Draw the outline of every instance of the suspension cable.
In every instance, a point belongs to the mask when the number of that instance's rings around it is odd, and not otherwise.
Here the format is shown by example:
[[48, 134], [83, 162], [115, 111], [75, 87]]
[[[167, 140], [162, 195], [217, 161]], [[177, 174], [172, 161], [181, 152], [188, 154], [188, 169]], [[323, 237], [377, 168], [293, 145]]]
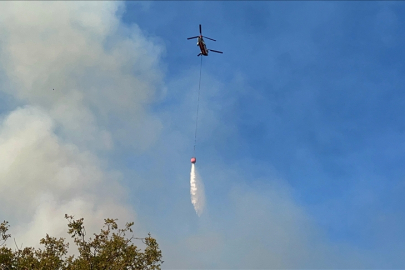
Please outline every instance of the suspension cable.
[[198, 95], [197, 108], [196, 121], [195, 134], [194, 151], [194, 157], [195, 155], [196, 144], [197, 134], [198, 121], [199, 107], [200, 91], [201, 80], [201, 76], [202, 64], [203, 55], [201, 55], [200, 70], [199, 80]]

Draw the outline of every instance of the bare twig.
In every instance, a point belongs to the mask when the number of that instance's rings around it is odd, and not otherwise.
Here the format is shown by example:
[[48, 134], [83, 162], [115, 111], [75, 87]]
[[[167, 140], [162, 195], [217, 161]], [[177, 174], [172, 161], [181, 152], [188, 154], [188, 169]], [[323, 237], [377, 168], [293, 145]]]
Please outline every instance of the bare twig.
[[[13, 238], [14, 240], [15, 245], [18, 251], [22, 250], [21, 249], [17, 247], [19, 246], [17, 244], [15, 238]], [[22, 244], [21, 247], [22, 249]]]

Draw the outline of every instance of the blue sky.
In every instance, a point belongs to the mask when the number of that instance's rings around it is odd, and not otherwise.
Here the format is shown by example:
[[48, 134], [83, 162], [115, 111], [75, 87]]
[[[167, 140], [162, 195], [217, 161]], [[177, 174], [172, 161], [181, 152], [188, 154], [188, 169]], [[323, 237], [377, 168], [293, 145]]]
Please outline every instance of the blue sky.
[[[127, 2], [123, 20], [127, 24], [136, 23], [149, 36], [161, 38], [167, 51], [162, 59], [166, 72], [166, 81], [171, 82], [184, 74], [185, 70], [198, 67], [199, 61], [195, 55], [198, 51], [194, 43], [185, 39], [196, 34], [201, 22], [204, 35], [215, 38], [217, 42], [207, 41], [207, 47], [224, 51], [223, 55], [212, 54], [203, 59], [203, 70], [222, 84], [222, 90], [213, 97], [205, 96], [208, 85], [202, 76], [202, 100], [206, 99], [207, 111], [212, 103], [218, 121], [233, 128], [231, 133], [226, 133], [226, 127], [217, 127], [217, 136], [207, 137], [197, 145], [199, 160], [198, 165], [206, 180], [208, 200], [220, 204], [227, 203], [216, 197], [221, 191], [209, 191], [217, 188], [225, 191], [210, 173], [211, 163], [219, 162], [229, 168], [239, 167], [242, 174], [247, 175], [243, 184], [254, 187], [256, 182], [267, 182], [269, 177], [278, 176], [291, 187], [294, 200], [306, 210], [332, 241], [349, 243], [361, 249], [374, 250], [383, 254], [403, 250], [404, 230], [398, 225], [404, 223], [403, 204], [404, 172], [403, 131], [404, 77], [404, 37], [401, 33], [404, 25], [402, 13], [405, 6], [400, 2], [227, 2]], [[165, 110], [170, 102], [176, 103], [177, 90], [172, 94], [169, 86], [168, 95], [171, 101], [156, 104], [156, 111]]]
[[[36, 2], [25, 8], [17, 2], [1, 3], [0, 22], [1, 99], [0, 158], [6, 166], [0, 167], [0, 204], [11, 206], [0, 210], [0, 214], [17, 226], [17, 236], [34, 239], [44, 228], [57, 235], [65, 225], [50, 227], [42, 224], [57, 223], [58, 214], [87, 215], [91, 228], [98, 228], [98, 220], [106, 215], [135, 221], [138, 235], [150, 231], [162, 247], [166, 269], [189, 269], [374, 268], [404, 268], [405, 230], [404, 200], [405, 124], [402, 118], [405, 102], [404, 85], [405, 38], [403, 34], [405, 5], [401, 2], [301, 1], [248, 1], [104, 2]], [[224, 52], [203, 57], [197, 145], [197, 169], [205, 186], [206, 208], [202, 216], [197, 216], [190, 201], [189, 171], [193, 147], [200, 61], [196, 41], [186, 39], [197, 34], [200, 23], [204, 34], [218, 41], [206, 40], [207, 47]], [[14, 194], [27, 194], [17, 207]]]

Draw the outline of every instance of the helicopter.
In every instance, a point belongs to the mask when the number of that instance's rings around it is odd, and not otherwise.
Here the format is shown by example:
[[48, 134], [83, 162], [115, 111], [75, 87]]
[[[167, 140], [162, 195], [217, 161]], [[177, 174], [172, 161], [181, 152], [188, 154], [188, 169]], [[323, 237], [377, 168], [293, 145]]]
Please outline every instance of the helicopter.
[[197, 45], [198, 46], [200, 47], [200, 51], [202, 51], [196, 56], [205, 55], [203, 56], [208, 56], [209, 51], [216, 52], [216, 53], [220, 53], [222, 54], [223, 52], [210, 49], [208, 49], [207, 50], [206, 45], [203, 39], [204, 38], [206, 38], [213, 41], [217, 41], [216, 40], [205, 36], [202, 36], [202, 32], [201, 23], [199, 26], [200, 35], [198, 36], [191, 37], [187, 38], [187, 40], [194, 39], [194, 38], [198, 38]]

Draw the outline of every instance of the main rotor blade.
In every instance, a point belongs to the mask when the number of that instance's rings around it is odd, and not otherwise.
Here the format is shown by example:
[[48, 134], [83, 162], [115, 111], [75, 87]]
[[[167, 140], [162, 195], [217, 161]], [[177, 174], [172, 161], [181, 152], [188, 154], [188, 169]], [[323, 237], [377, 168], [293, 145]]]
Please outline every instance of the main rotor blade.
[[204, 36], [204, 38], [211, 39], [209, 40], [215, 41], [217, 40]]
[[223, 52], [210, 49], [208, 50], [210, 51], [223, 54]]
[[197, 38], [200, 36], [193, 36], [195, 37], [191, 37], [187, 38], [187, 40]]
[[200, 36], [202, 33], [201, 23], [199, 26]]

